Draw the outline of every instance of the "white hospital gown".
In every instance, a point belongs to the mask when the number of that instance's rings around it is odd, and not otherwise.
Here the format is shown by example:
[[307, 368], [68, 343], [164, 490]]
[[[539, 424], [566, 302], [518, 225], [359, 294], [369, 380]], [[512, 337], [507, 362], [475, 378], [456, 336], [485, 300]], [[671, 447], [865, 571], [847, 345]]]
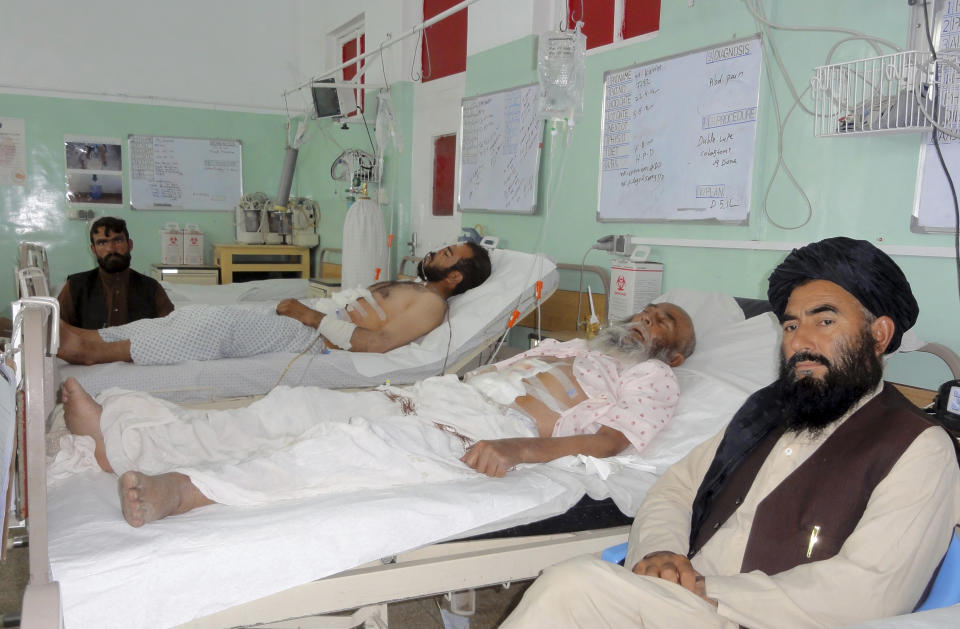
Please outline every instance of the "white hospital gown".
[[280, 387], [245, 409], [192, 411], [142, 393], [110, 389], [97, 398], [103, 406], [101, 420], [108, 460], [118, 475], [130, 469], [152, 474], [174, 471], [186, 474], [207, 498], [225, 505], [255, 505], [316, 495], [450, 480], [477, 474], [458, 460], [474, 440], [536, 436], [534, 431], [520, 415], [485, 401], [476, 390], [451, 376], [430, 378], [406, 390], [389, 389], [387, 393], [403, 393], [416, 412], [408, 415], [410, 404], [393, 400], [382, 391], [344, 392], [311, 387]]
[[604, 425], [619, 431], [626, 436], [635, 452], [642, 451], [654, 436], [666, 427], [672, 418], [679, 402], [679, 385], [671, 367], [655, 358], [635, 364], [625, 364], [601, 352], [591, 350], [583, 338], [561, 343], [553, 339], [546, 339], [538, 346], [519, 355], [497, 363], [497, 369], [502, 370], [524, 358], [541, 356], [561, 358], [573, 358], [573, 374], [589, 399], [568, 409], [559, 416], [551, 435], [557, 437], [595, 433]]

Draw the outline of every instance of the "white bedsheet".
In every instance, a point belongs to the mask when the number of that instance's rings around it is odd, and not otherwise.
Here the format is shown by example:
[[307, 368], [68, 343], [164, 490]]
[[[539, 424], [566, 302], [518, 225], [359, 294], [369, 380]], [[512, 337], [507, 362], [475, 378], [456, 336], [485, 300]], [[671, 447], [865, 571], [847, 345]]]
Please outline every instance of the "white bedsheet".
[[[295, 361], [282, 381], [289, 385], [307, 384], [334, 388], [376, 386], [388, 379], [394, 384], [406, 384], [431, 375], [435, 375], [504, 330], [513, 309], [527, 310], [534, 304], [533, 287], [538, 278], [544, 281], [543, 298], [555, 291], [558, 280], [555, 264], [547, 258], [522, 252], [498, 249], [492, 252], [492, 275], [483, 285], [450, 299], [449, 320], [417, 341], [383, 354], [372, 354], [337, 351], [324, 355], [308, 354]], [[93, 395], [113, 386], [144, 391], [175, 402], [185, 402], [244, 396], [264, 393], [274, 386], [295, 355], [288, 353], [271, 353], [254, 357], [208, 361], [189, 361], [175, 365], [145, 366], [122, 363], [89, 366], [69, 365], [62, 362], [59, 370], [61, 379], [73, 376]]]
[[[718, 431], [751, 391], [770, 382], [775, 375], [769, 349], [775, 345], [779, 327], [767, 316], [738, 322], [735, 315], [719, 324], [717, 305], [685, 303], [696, 323], [706, 317], [699, 339], [705, 356], [680, 372], [681, 400], [676, 419], [639, 456], [603, 459], [600, 466], [574, 457], [516, 470], [502, 480], [479, 476], [425, 485], [292, 500], [261, 507], [210, 506], [133, 529], [120, 516], [115, 477], [98, 471], [72, 475], [49, 488], [50, 557], [53, 576], [60, 583], [67, 629], [116, 626], [133, 629], [171, 626], [371, 561], [442, 540], [487, 532], [534, 521], [564, 512], [586, 493], [597, 500], [610, 496], [625, 513], [634, 513], [661, 469], [684, 454], [691, 445]], [[751, 356], [740, 356], [744, 366], [737, 377], [751, 385], [742, 388], [723, 374], [730, 357], [719, 354], [720, 365], [708, 359], [714, 333], [756, 342]]]
[[225, 305], [250, 302], [279, 301], [286, 298], [300, 299], [309, 297], [309, 280], [300, 278], [290, 278], [286, 279], [271, 279], [213, 285], [197, 285], [162, 281], [161, 284], [174, 306], [178, 307], [189, 304], [214, 304]]

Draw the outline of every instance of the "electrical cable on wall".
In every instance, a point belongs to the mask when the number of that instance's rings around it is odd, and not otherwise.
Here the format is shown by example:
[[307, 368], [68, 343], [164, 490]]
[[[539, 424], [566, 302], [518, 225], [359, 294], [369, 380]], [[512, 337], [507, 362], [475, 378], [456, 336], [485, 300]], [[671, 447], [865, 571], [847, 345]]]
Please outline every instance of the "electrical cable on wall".
[[[960, 138], [960, 132], [949, 128], [939, 123], [936, 118], [939, 102], [940, 89], [933, 89], [934, 96], [931, 108], [935, 115], [928, 114], [925, 99], [927, 95], [923, 92], [926, 87], [935, 88], [938, 80], [934, 79], [929, 85], [921, 81], [916, 81], [913, 92], [920, 113], [932, 126], [936, 131], [953, 138]], [[960, 49], [947, 49], [933, 54], [926, 70], [926, 74], [930, 76], [941, 76], [940, 67], [947, 66], [960, 76], [960, 65], [944, 57], [943, 55], [960, 53]]]
[[[861, 39], [870, 43], [878, 55], [882, 54], [878, 44], [886, 45], [897, 51], [902, 50], [895, 44], [885, 39], [867, 35], [858, 31], [839, 27], [817, 26], [788, 26], [771, 22], [767, 19], [763, 5], [762, 0], [744, 0], [746, 7], [757, 21], [761, 23], [760, 28], [769, 43], [772, 53], [795, 100], [799, 101], [800, 99], [795, 86], [790, 79], [778, 50], [769, 34], [769, 28], [788, 31], [827, 32], [833, 32], [851, 35], [856, 39]], [[815, 114], [810, 110], [800, 102], [801, 109], [811, 115]]]
[[[953, 180], [943, 156], [938, 137], [938, 132], [936, 128], [931, 132], [934, 146], [942, 169], [949, 185], [954, 208], [955, 224], [954, 237], [955, 259], [958, 290], [958, 299], [960, 299], [960, 205]], [[933, 60], [937, 60], [937, 52], [933, 43], [932, 34], [932, 26], [928, 12], [927, 4], [924, 0], [923, 7], [925, 22], [924, 30]], [[939, 87], [934, 82], [934, 112], [939, 98]]]
[[[795, 177], [784, 159], [783, 140], [784, 133], [788, 119], [800, 102], [799, 97], [784, 117], [782, 117], [778, 97], [772, 80], [768, 80], [774, 107], [777, 130], [778, 151], [776, 164], [765, 191], [761, 206], [763, 213], [773, 226], [786, 230], [798, 229], [808, 224], [813, 214], [812, 204], [809, 198]], [[797, 225], [790, 227], [780, 224], [770, 214], [768, 206], [769, 195], [781, 166], [807, 205], [807, 217]], [[772, 76], [769, 61], [769, 55], [764, 55], [764, 62], [768, 73], [768, 77]], [[809, 90], [809, 86], [804, 92]]]
[[[795, 109], [799, 107], [803, 111], [811, 115], [816, 114], [801, 102], [804, 96], [810, 89], [810, 85], [799, 94], [788, 73], [770, 29], [793, 31], [834, 32], [849, 35], [834, 44], [829, 50], [826, 63], [829, 64], [834, 54], [840, 45], [851, 41], [867, 41], [874, 49], [878, 55], [882, 54], [880, 45], [888, 46], [897, 51], [901, 51], [900, 47], [888, 40], [845, 28], [824, 26], [788, 26], [772, 22], [767, 19], [762, 0], [744, 0], [745, 5], [756, 21], [771, 54], [764, 56], [764, 63], [775, 112], [778, 142], [777, 161], [766, 188], [761, 207], [764, 215], [771, 224], [779, 229], [790, 230], [798, 229], [808, 224], [812, 218], [813, 210], [812, 204], [808, 196], [789, 168], [784, 158], [783, 138], [787, 122]], [[807, 206], [807, 217], [797, 225], [789, 226], [781, 224], [770, 215], [767, 202], [775, 180], [781, 167], [803, 199]], [[793, 103], [784, 117], [782, 115], [769, 58], [772, 55], [781, 71], [781, 75], [793, 97]]]

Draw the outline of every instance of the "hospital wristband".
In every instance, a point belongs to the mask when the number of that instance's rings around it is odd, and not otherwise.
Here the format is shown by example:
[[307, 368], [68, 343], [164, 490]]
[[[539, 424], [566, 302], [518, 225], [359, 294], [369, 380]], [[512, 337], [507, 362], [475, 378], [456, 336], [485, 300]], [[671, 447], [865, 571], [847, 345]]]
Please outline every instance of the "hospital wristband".
[[356, 324], [346, 321], [342, 321], [332, 316], [325, 316], [320, 323], [317, 329], [325, 338], [345, 351], [351, 349], [351, 340], [353, 332], [357, 328]]

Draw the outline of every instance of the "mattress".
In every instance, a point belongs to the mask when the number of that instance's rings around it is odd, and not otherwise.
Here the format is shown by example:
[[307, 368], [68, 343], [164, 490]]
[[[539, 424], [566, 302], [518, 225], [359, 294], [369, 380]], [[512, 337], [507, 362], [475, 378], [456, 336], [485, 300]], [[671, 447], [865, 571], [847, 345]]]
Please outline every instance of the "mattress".
[[[544, 299], [555, 290], [558, 280], [555, 264], [543, 256], [507, 250], [494, 250], [492, 254], [492, 275], [480, 286], [450, 299], [449, 320], [417, 341], [383, 354], [334, 351], [324, 355], [308, 354], [291, 363], [297, 354], [279, 352], [244, 358], [184, 362], [174, 365], [147, 366], [122, 363], [88, 366], [60, 364], [60, 378], [75, 377], [92, 395], [112, 386], [149, 392], [159, 397], [180, 403], [262, 394], [273, 388], [283, 374], [283, 384], [320, 386], [335, 388], [375, 386], [387, 380], [394, 384], [405, 384], [439, 373], [503, 332], [513, 310], [527, 311], [535, 305], [534, 283], [542, 278]], [[244, 302], [246, 307], [264, 308], [263, 302]]]

